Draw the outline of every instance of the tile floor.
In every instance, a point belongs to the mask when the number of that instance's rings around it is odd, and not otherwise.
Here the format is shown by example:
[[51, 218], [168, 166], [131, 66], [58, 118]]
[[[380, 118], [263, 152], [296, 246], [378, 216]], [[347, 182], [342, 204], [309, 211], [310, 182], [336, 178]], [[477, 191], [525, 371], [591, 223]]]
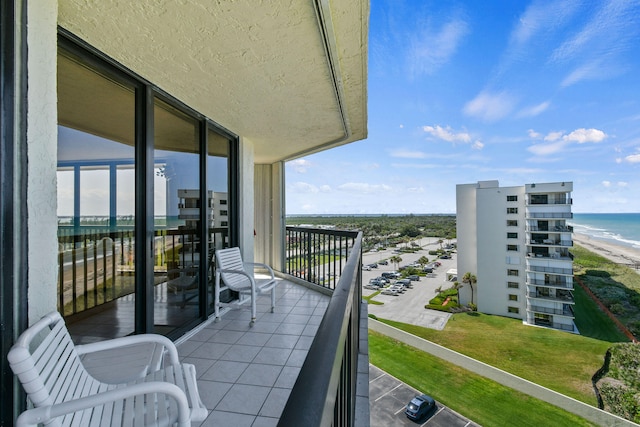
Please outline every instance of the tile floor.
[[258, 317], [254, 327], [249, 327], [250, 313], [248, 304], [238, 309], [232, 309], [223, 315], [220, 321], [208, 323], [183, 342], [178, 341], [178, 350], [182, 361], [195, 364], [201, 398], [210, 411], [208, 418], [198, 425], [207, 426], [261, 427], [276, 426], [331, 297], [284, 280], [277, 286], [276, 312], [270, 313], [270, 301], [268, 296], [260, 296], [258, 300]]

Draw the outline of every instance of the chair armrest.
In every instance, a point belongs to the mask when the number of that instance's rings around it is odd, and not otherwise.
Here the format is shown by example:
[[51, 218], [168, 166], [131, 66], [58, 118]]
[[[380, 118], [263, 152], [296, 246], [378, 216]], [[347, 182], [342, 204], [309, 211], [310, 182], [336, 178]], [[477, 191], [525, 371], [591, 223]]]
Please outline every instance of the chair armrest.
[[268, 271], [272, 279], [273, 277], [274, 279], [274, 272], [272, 268], [268, 265], [263, 263], [245, 263], [245, 265], [249, 267], [251, 269], [253, 269], [257, 267], [265, 269]]
[[245, 276], [253, 281], [253, 276], [249, 274], [245, 271], [243, 270], [227, 269], [223, 269], [219, 268], [217, 271], [220, 273], [227, 273], [236, 274], [240, 274]]
[[46, 423], [55, 418], [79, 411], [102, 405], [109, 402], [114, 402], [135, 396], [149, 394], [165, 394], [175, 399], [178, 407], [178, 426], [190, 426], [190, 411], [187, 398], [185, 394], [179, 387], [174, 384], [158, 381], [152, 381], [143, 383], [135, 384], [81, 398], [47, 406], [30, 409], [24, 412], [18, 417], [16, 425], [18, 427], [35, 426], [41, 423]]
[[165, 348], [168, 355], [170, 364], [174, 365], [179, 363], [179, 358], [176, 346], [171, 340], [164, 336], [157, 334], [139, 334], [141, 335], [126, 336], [98, 342], [75, 346], [76, 349], [79, 355], [100, 351], [114, 349], [126, 346], [147, 343], [156, 343], [161, 345]]

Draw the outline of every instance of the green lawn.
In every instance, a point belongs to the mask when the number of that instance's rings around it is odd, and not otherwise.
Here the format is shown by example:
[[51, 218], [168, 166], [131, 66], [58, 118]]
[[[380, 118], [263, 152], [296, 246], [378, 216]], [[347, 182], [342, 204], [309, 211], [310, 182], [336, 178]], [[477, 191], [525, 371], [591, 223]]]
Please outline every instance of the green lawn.
[[611, 344], [610, 342], [554, 330], [526, 326], [519, 320], [476, 313], [460, 313], [452, 316], [443, 331], [379, 319], [393, 326], [511, 373], [591, 405], [597, 406], [591, 383], [591, 376], [602, 366], [605, 353]]
[[609, 318], [586, 293], [577, 283], [573, 292], [575, 301], [575, 322], [580, 332], [583, 336], [613, 343], [616, 342], [624, 342], [628, 341], [627, 337], [621, 332]]
[[374, 332], [369, 332], [369, 348], [370, 362], [420, 391], [430, 395], [440, 402], [485, 427], [522, 426], [548, 426], [561, 427], [592, 426], [589, 422], [554, 406], [506, 387], [409, 346]]

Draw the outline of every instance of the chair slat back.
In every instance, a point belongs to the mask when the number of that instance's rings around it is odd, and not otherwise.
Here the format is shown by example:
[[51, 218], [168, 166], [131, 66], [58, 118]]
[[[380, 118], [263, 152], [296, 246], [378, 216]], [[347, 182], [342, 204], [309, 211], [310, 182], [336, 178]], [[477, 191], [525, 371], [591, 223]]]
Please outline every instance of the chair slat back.
[[[88, 374], [81, 362], [71, 338], [59, 313], [51, 313], [40, 320], [21, 335], [7, 355], [11, 367], [23, 386], [30, 400], [35, 407], [46, 406], [68, 400], [70, 396], [77, 397], [87, 395], [89, 390], [100, 387], [100, 383]], [[59, 425], [54, 421], [53, 425]]]
[[221, 270], [221, 278], [228, 287], [236, 291], [246, 291], [251, 285], [250, 279], [246, 276], [241, 274], [231, 273], [222, 271], [223, 270], [234, 270], [245, 271], [240, 251], [238, 247], [232, 247], [234, 248], [222, 249], [216, 251], [217, 268]]

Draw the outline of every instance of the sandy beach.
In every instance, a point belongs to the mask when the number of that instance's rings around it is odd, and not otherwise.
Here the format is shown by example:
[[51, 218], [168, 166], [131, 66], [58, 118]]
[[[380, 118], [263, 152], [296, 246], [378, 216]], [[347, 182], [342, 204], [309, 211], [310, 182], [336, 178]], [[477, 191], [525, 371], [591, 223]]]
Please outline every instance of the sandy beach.
[[574, 243], [579, 245], [612, 261], [616, 263], [627, 264], [640, 264], [640, 250], [632, 247], [621, 244], [616, 244], [612, 242], [599, 239], [583, 234], [577, 233], [573, 233], [572, 238]]

